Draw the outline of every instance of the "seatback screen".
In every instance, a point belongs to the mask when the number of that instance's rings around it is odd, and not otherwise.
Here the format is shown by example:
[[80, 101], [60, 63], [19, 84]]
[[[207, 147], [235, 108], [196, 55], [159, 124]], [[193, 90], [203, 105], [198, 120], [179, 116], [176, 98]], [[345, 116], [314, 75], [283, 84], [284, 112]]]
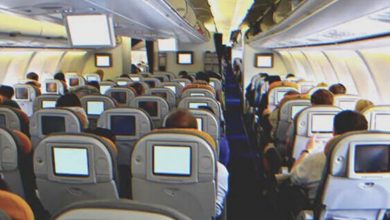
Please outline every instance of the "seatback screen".
[[204, 97], [205, 95], [206, 94], [202, 93], [191, 92], [190, 95], [192, 97], [200, 96]]
[[60, 116], [42, 116], [41, 119], [42, 134], [45, 135], [47, 135], [51, 133], [61, 132], [65, 132], [65, 118]]
[[110, 119], [110, 124], [111, 132], [115, 135], [127, 135], [134, 136], [136, 132], [135, 116], [111, 116]]
[[53, 160], [54, 174], [60, 176], [78, 176], [85, 177], [89, 176], [88, 157], [87, 148], [79, 148], [57, 147], [53, 147], [52, 150], [53, 156]]
[[292, 106], [291, 111], [291, 119], [294, 119], [297, 114], [302, 110], [308, 106]]
[[111, 87], [112, 86], [105, 85], [100, 85], [100, 92], [101, 94], [105, 94], [107, 90], [108, 91]]
[[354, 169], [355, 173], [377, 173], [390, 172], [390, 160], [389, 162], [390, 145], [355, 145], [355, 162]]
[[167, 88], [171, 90], [171, 92], [172, 90], [175, 95], [176, 93], [176, 86], [164, 86], [164, 88]]
[[132, 81], [136, 82], [140, 81], [140, 77], [130, 77]]
[[74, 87], [74, 86], [78, 86], [80, 82], [79, 83], [79, 78], [75, 77], [73, 78], [69, 78], [69, 86]]
[[375, 130], [386, 131], [390, 131], [390, 114], [376, 114], [375, 117]]
[[16, 88], [15, 91], [15, 98], [18, 99], [27, 100], [28, 98], [28, 89], [26, 88]]
[[57, 83], [55, 82], [48, 82], [50, 83], [46, 83], [46, 92], [55, 93], [57, 93]]
[[333, 131], [333, 123], [334, 115], [312, 115], [312, 119], [311, 124], [312, 124], [311, 131], [313, 133], [332, 133]]
[[100, 101], [88, 101], [87, 104], [87, 114], [90, 115], [100, 115], [104, 110], [104, 102]]
[[188, 146], [159, 146], [155, 145], [153, 148], [153, 174], [157, 175], [180, 176], [191, 176], [191, 148]]
[[126, 81], [117, 81], [117, 84], [120, 86], [125, 86], [129, 83]]
[[127, 99], [127, 95], [126, 92], [111, 92], [111, 97], [117, 101], [118, 103], [122, 104], [126, 104]]
[[339, 102], [339, 106], [341, 109], [348, 110], [354, 110], [355, 108], [355, 102], [351, 101], [341, 101]]
[[209, 105], [205, 102], [190, 102], [189, 104], [189, 108], [194, 109], [198, 109], [200, 105], [201, 106], [207, 106]]
[[157, 117], [158, 115], [158, 106], [156, 101], [139, 101], [138, 106], [144, 110], [152, 117]]
[[203, 131], [203, 119], [201, 118], [196, 118], [197, 123], [197, 127], [199, 131]]
[[45, 109], [46, 108], [55, 108], [56, 106], [56, 101], [52, 101], [44, 100], [43, 102], [42, 100], [41, 107]]
[[87, 81], [90, 81], [88, 82], [93, 81], [98, 81], [98, 77], [96, 76], [87, 76]]

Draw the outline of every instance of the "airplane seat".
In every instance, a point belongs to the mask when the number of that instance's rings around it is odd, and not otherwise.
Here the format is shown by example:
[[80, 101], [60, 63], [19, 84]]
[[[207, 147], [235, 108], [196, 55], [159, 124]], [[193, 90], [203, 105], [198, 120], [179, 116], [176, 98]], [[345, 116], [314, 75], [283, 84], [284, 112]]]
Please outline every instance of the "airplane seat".
[[295, 136], [291, 156], [294, 159], [298, 159], [301, 153], [306, 147], [307, 144], [314, 135], [316, 136], [316, 145], [312, 152], [318, 152], [323, 151], [326, 144], [333, 136], [333, 121], [335, 115], [343, 110], [335, 106], [322, 105], [320, 106], [314, 106], [308, 107], [303, 110], [296, 116], [295, 127]]
[[355, 110], [356, 103], [360, 98], [360, 97], [353, 95], [334, 95], [334, 101], [333, 105], [339, 107], [344, 110]]
[[37, 186], [40, 200], [47, 211], [52, 214], [65, 206], [78, 201], [101, 199], [119, 199], [117, 188], [118, 188], [117, 160], [118, 152], [114, 144], [96, 135], [84, 133], [58, 133], [49, 135], [40, 141], [34, 152], [34, 156], [33, 160]]
[[142, 82], [144, 78], [142, 75], [138, 74], [128, 74], [128, 75], [133, 82]]
[[96, 87], [88, 85], [83, 85], [81, 86], [77, 86], [70, 88], [70, 92], [76, 94], [79, 98], [89, 95], [100, 95], [100, 92]]
[[101, 81], [99, 85], [100, 87], [100, 94], [104, 95], [105, 93], [106, 95], [106, 91], [115, 86], [116, 86], [116, 83], [111, 81]]
[[175, 95], [175, 96], [178, 100], [182, 95], [183, 88], [184, 88], [180, 83], [176, 82], [165, 82], [161, 83], [159, 87], [167, 88], [171, 90], [172, 90]]
[[215, 99], [216, 99], [216, 94], [207, 89], [203, 88], [190, 88], [192, 89], [188, 89], [184, 90], [181, 97], [182, 99], [188, 97], [197, 97], [195, 96], [202, 97], [209, 97]]
[[85, 81], [89, 82], [91, 81], [95, 81], [99, 83], [103, 80], [101, 79], [99, 74], [95, 73], [86, 73], [88, 74], [84, 74], [84, 76], [83, 76], [85, 80]]
[[15, 96], [15, 100], [19, 105], [24, 112], [30, 117], [33, 113], [33, 105], [34, 101], [40, 94], [39, 90], [33, 86], [32, 85], [22, 84], [16, 84], [15, 86], [14, 84]]
[[295, 116], [302, 110], [307, 107], [311, 106], [310, 100], [306, 98], [297, 98], [295, 99], [289, 100], [283, 103], [281, 106], [279, 110], [279, 118], [276, 130], [274, 135], [275, 137], [274, 139], [276, 144], [276, 148], [284, 155], [286, 151], [287, 147], [286, 145], [287, 133], [289, 128], [294, 121]]
[[[183, 98], [191, 96], [192, 95], [188, 94], [187, 90], [192, 89], [205, 89], [203, 90], [197, 94], [193, 95], [194, 97], [195, 95], [202, 96], [211, 97], [215, 98], [215, 93], [216, 95], [215, 89], [209, 85], [204, 84], [200, 84], [195, 83], [188, 85], [187, 86], [183, 88], [181, 98]], [[205, 91], [208, 90], [207, 92]]]
[[86, 218], [90, 219], [101, 220], [136, 219], [149, 220], [190, 220], [190, 218], [171, 208], [159, 205], [150, 204], [142, 203], [135, 201], [121, 199], [123, 200], [100, 200], [77, 202], [70, 205], [53, 215], [53, 220], [80, 219]]
[[0, 220], [12, 220], [10, 216], [8, 216], [8, 214], [4, 211], [0, 209]]
[[5, 190], [0, 190], [0, 210], [4, 212], [0, 219], [27, 220], [34, 220], [34, 214], [31, 208], [25, 200], [19, 196], [10, 192], [4, 191]]
[[167, 101], [169, 106], [171, 110], [175, 108], [176, 106], [176, 99], [175, 94], [171, 89], [167, 88], [153, 88], [149, 89], [149, 95], [157, 96], [161, 97]]
[[149, 88], [154, 88], [161, 87], [161, 81], [158, 79], [150, 77], [147, 77], [146, 79], [145, 77], [143, 81], [149, 85]]
[[[172, 80], [177, 78], [176, 74], [175, 74], [171, 72], [155, 72], [154, 75], [162, 75], [168, 77], [169, 81], [173, 81]], [[166, 82], [165, 80], [164, 82]]]
[[[327, 148], [330, 149], [327, 159], [326, 165], [319, 188], [314, 208], [314, 219], [378, 219], [382, 220], [386, 212], [390, 207], [390, 203], [389, 199], [390, 193], [390, 133], [375, 131], [358, 131], [356, 132], [349, 132], [334, 138], [328, 144]], [[309, 216], [307, 211], [301, 213], [298, 219], [305, 219], [304, 216]]]
[[209, 85], [213, 87], [215, 90], [216, 91], [222, 92], [222, 83], [219, 79], [211, 77], [210, 80], [210, 81]]
[[152, 120], [153, 124], [155, 128], [158, 128], [162, 126], [162, 122], [164, 118], [169, 112], [169, 106], [167, 102], [167, 101], [160, 97], [156, 96], [139, 96], [134, 98], [131, 102], [130, 106], [136, 108], [142, 109], [149, 115]]
[[161, 129], [155, 130], [139, 139], [135, 145], [132, 155], [131, 163], [133, 200], [143, 202], [164, 205], [175, 209], [195, 220], [201, 220], [214, 218], [216, 207], [216, 160], [216, 144], [213, 138], [206, 133], [193, 129]]
[[25, 112], [19, 109], [14, 108], [5, 106], [1, 106], [0, 109], [0, 127], [6, 128], [12, 130], [18, 130], [22, 132], [30, 138], [30, 134], [29, 127], [30, 122], [29, 118]]
[[309, 96], [313, 95], [315, 92], [321, 89], [329, 90], [328, 89], [328, 87], [319, 86], [315, 86], [317, 87], [314, 87], [309, 90], [304, 94], [307, 94]]
[[374, 106], [364, 109], [362, 114], [365, 116], [368, 122], [368, 126], [369, 130], [390, 131], [390, 107], [389, 105], [385, 105], [379, 106], [381, 105], [377, 106]]
[[191, 82], [189, 79], [182, 78], [179, 78], [171, 80], [171, 82], [177, 82], [181, 84], [183, 88], [192, 83]]
[[119, 77], [113, 80], [115, 81], [115, 82], [118, 86], [123, 87], [128, 87], [128, 85], [129, 85], [133, 82], [130, 78], [124, 77]]
[[[277, 86], [273, 87], [271, 83], [271, 85], [268, 94], [268, 107], [272, 112], [278, 106], [280, 102], [284, 97], [285, 94], [290, 91], [294, 91], [299, 92], [298, 89], [294, 88], [295, 87], [284, 86], [284, 84], [280, 84], [280, 86]], [[285, 83], [287, 82], [283, 82], [281, 83]]]
[[201, 106], [208, 106], [212, 109], [214, 114], [216, 117], [219, 124], [223, 121], [223, 116], [222, 109], [220, 105], [215, 99], [208, 97], [197, 97], [193, 96], [195, 97], [188, 97], [184, 98], [179, 102], [177, 107], [179, 108], [192, 109], [198, 109], [200, 105]]
[[45, 95], [38, 96], [34, 101], [33, 107], [34, 111], [32, 112], [35, 112], [41, 109], [50, 108], [55, 108], [57, 99], [61, 96], [60, 95], [52, 94], [43, 94]]
[[300, 93], [304, 94], [305, 93], [306, 93], [311, 89], [315, 87], [316, 87], [317, 83], [313, 81], [298, 81], [297, 83], [299, 87]]
[[42, 109], [34, 113], [31, 119], [30, 128], [31, 138], [34, 149], [38, 145], [39, 141], [43, 139], [46, 136], [53, 133], [62, 132], [75, 132], [75, 133], [83, 131], [83, 123], [81, 119], [77, 114], [77, 113], [69, 109], [65, 108], [56, 108], [54, 109]]
[[66, 74], [65, 75], [65, 79], [67, 83], [68, 87], [70, 90], [87, 85], [86, 81], [84, 77], [77, 74], [72, 73], [68, 73]]
[[116, 106], [115, 100], [108, 96], [100, 95], [101, 94], [97, 95], [89, 95], [85, 96], [80, 99], [82, 106], [84, 109], [88, 117], [89, 124], [89, 128], [94, 129], [96, 128], [97, 122], [100, 115], [107, 109], [115, 108]]
[[65, 92], [65, 87], [63, 83], [59, 80], [51, 79], [46, 79], [43, 86], [43, 94], [56, 94], [63, 95]]
[[150, 75], [150, 77], [157, 79], [162, 83], [165, 82], [170, 82], [170, 79], [167, 75], [163, 74], [153, 73], [155, 74]]
[[114, 99], [117, 103], [119, 107], [129, 107], [131, 102], [136, 96], [134, 90], [130, 89], [132, 88], [120, 87], [113, 87], [109, 89], [108, 89], [105, 94], [106, 95]]

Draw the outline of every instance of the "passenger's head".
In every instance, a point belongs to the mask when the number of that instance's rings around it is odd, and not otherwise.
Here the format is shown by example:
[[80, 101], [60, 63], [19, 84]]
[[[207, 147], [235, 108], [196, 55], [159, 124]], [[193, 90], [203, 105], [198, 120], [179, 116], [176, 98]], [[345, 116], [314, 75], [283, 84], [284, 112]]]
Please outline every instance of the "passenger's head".
[[140, 96], [144, 94], [145, 93], [145, 89], [143, 85], [142, 84], [138, 82], [135, 82], [131, 84], [130, 87], [131, 87], [135, 90], [136, 94], [136, 96]]
[[39, 77], [37, 73], [33, 72], [29, 72], [26, 76], [27, 79], [29, 79], [37, 81], [39, 80]]
[[101, 81], [105, 80], [104, 79], [104, 71], [102, 69], [98, 69], [97, 71], [96, 69], [96, 74], [98, 74], [100, 78]]
[[14, 88], [10, 86], [5, 85], [1, 85], [0, 88], [0, 96], [4, 97], [8, 99], [12, 99], [12, 98], [14, 95]]
[[295, 78], [295, 75], [291, 73], [290, 73], [286, 75], [286, 79], [293, 78]]
[[339, 135], [352, 131], [367, 130], [368, 128], [368, 123], [365, 117], [361, 113], [354, 111], [349, 110], [345, 110], [337, 114], [334, 118], [334, 133], [335, 135]]
[[177, 109], [169, 115], [168, 119], [167, 117], [165, 128], [192, 128], [197, 129], [197, 123], [196, 119], [192, 113], [186, 109]]
[[72, 93], [68, 93], [59, 97], [56, 103], [56, 107], [80, 107], [82, 106], [80, 100], [77, 95], [76, 95]]
[[196, 80], [200, 80], [204, 81], [208, 83], [210, 82], [210, 78], [209, 75], [203, 72], [200, 72], [196, 73]]
[[311, 104], [314, 105], [333, 105], [333, 94], [329, 91], [325, 89], [319, 89], [311, 95]]
[[343, 84], [339, 83], [335, 84], [334, 84], [329, 87], [329, 91], [333, 93], [334, 95], [341, 94], [346, 94], [346, 88]]
[[58, 72], [54, 75], [54, 79], [59, 80], [65, 82], [65, 76], [63, 72]]
[[369, 107], [374, 106], [374, 103], [369, 100], [363, 99], [361, 99], [357, 101], [355, 106], [355, 110], [358, 112], [362, 112], [360, 113], [364, 112], [362, 111]]
[[84, 130], [84, 132], [89, 133], [90, 133], [106, 138], [110, 140], [114, 143], [116, 142], [116, 138], [114, 134], [111, 131], [111, 130], [103, 128], [98, 127], [95, 129], [88, 129]]
[[189, 75], [188, 74], [188, 72], [183, 70], [184, 71], [180, 71], [178, 74], [180, 77], [185, 76]]
[[189, 75], [185, 75], [181, 77], [181, 78], [190, 80], [191, 82], [191, 84], [194, 80], [193, 77], [192, 77]]

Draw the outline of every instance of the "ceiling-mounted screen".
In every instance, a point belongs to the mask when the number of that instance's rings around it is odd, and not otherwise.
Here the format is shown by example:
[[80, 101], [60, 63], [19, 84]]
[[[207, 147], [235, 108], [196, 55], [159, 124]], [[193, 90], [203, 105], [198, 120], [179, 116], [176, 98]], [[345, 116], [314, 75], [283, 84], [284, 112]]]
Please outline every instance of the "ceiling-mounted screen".
[[260, 68], [272, 68], [273, 66], [273, 55], [271, 54], [256, 54], [255, 57], [255, 67]]
[[177, 42], [175, 38], [170, 38], [166, 39], [158, 39], [158, 51], [160, 52], [173, 51], [177, 51]]
[[95, 54], [95, 66], [98, 67], [111, 67], [112, 65], [112, 58], [111, 54]]
[[189, 65], [193, 64], [193, 52], [189, 51], [190, 52], [177, 52], [177, 64], [184, 65]]
[[114, 47], [116, 43], [114, 31], [114, 26], [113, 22], [112, 17], [104, 14], [86, 14], [82, 15], [66, 15], [66, 24], [67, 30], [71, 45], [74, 47], [83, 48], [110, 47], [110, 48]]

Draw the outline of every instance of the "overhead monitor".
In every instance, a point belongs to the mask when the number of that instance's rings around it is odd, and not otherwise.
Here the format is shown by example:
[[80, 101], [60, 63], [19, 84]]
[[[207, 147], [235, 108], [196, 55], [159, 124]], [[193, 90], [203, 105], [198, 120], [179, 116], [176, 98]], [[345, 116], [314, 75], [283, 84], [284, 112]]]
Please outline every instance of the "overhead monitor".
[[43, 135], [47, 135], [52, 133], [61, 132], [65, 132], [65, 117], [57, 116], [41, 116], [41, 123], [42, 133]]
[[160, 52], [177, 51], [177, 42], [175, 38], [169, 38], [167, 39], [158, 39], [158, 51]]
[[157, 101], [139, 101], [138, 103], [138, 107], [143, 109], [144, 110], [152, 117], [158, 117], [158, 105]]
[[390, 145], [378, 143], [379, 144], [355, 144], [351, 143], [350, 154], [349, 161], [350, 159], [350, 164], [348, 172], [350, 177], [360, 178], [373, 177], [383, 178], [387, 175], [389, 178], [390, 168]]
[[273, 54], [256, 54], [255, 57], [255, 67], [260, 68], [272, 68], [273, 66]]
[[6, 126], [6, 118], [4, 114], [0, 114], [0, 127], [5, 128]]
[[104, 102], [102, 101], [87, 101], [87, 113], [88, 115], [92, 115], [97, 116], [102, 114], [103, 111], [104, 113]]
[[338, 107], [339, 107], [344, 110], [354, 110], [355, 108], [356, 102], [354, 101], [340, 101]]
[[112, 86], [106, 85], [100, 85], [100, 92], [101, 94], [105, 94]]
[[20, 100], [29, 100], [28, 92], [28, 88], [26, 87], [18, 87], [20, 88], [15, 88], [15, 99]]
[[177, 64], [184, 65], [189, 65], [193, 64], [193, 52], [189, 51], [184, 52], [184, 51], [180, 52], [177, 52]]
[[171, 92], [172, 90], [175, 95], [176, 93], [176, 86], [164, 86], [164, 88], [167, 88], [171, 90]]
[[301, 111], [307, 107], [309, 106], [292, 106], [291, 111], [291, 119], [294, 119], [297, 114]]
[[110, 93], [112, 98], [116, 100], [119, 104], [126, 104], [127, 102], [127, 96], [126, 92], [121, 92], [117, 91], [119, 92], [112, 92]]
[[191, 162], [192, 158], [191, 153], [191, 147], [187, 146], [171, 146], [153, 145], [152, 155], [153, 153], [152, 160], [153, 174], [156, 175], [179, 176], [191, 176]]
[[46, 92], [49, 93], [58, 93], [57, 83], [55, 82], [48, 82], [45, 84], [46, 88]]
[[332, 133], [333, 131], [333, 122], [334, 116], [333, 114], [329, 115], [325, 114], [313, 114], [311, 120], [311, 133]]
[[80, 82], [80, 79], [77, 77], [73, 77], [69, 78], [69, 85], [70, 87], [79, 86]]
[[41, 102], [41, 108], [45, 109], [46, 108], [55, 108], [56, 106], [56, 101], [44, 100]]
[[167, 93], [165, 92], [151, 92], [152, 95], [161, 97], [162, 98], [166, 100], [167, 100]]
[[116, 45], [116, 41], [114, 31], [114, 26], [113, 22], [112, 17], [104, 14], [86, 14], [82, 15], [68, 15], [65, 17], [67, 30], [71, 45], [74, 47], [83, 48], [100, 48], [104, 47], [107, 48], [111, 48]]
[[192, 109], [198, 109], [200, 105], [201, 106], [207, 106], [209, 105], [205, 102], [190, 102], [189, 104], [189, 108]]
[[203, 119], [201, 118], [196, 118], [197, 123], [197, 127], [199, 131], [203, 131]]
[[191, 92], [190, 95], [191, 97], [195, 97], [199, 96], [203, 97], [206, 95], [203, 93]]
[[61, 147], [52, 146], [52, 148], [54, 175], [60, 176], [89, 177], [89, 170], [88, 153], [86, 148]]
[[128, 85], [128, 81], [124, 81], [120, 80], [116, 82], [119, 86], [127, 86]]
[[288, 91], [279, 91], [277, 92], [276, 93], [276, 101], [275, 99], [276, 103], [274, 104], [279, 104], [280, 102], [284, 97], [287, 92]]
[[375, 117], [375, 130], [386, 131], [390, 131], [390, 114], [376, 114]]
[[110, 126], [111, 132], [115, 135], [125, 135], [134, 136], [136, 133], [136, 123], [135, 116], [123, 115], [112, 115], [110, 118]]
[[98, 67], [104, 68], [107, 67], [111, 67], [112, 65], [112, 55], [110, 54], [95, 54], [95, 66]]

